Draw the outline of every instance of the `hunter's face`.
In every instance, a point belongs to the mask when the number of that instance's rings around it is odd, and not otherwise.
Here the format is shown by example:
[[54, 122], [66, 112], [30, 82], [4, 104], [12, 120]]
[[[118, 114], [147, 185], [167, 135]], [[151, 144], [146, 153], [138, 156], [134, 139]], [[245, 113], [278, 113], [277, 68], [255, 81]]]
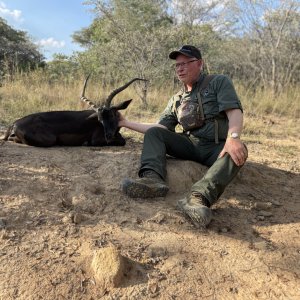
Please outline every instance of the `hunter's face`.
[[176, 57], [176, 61], [175, 68], [178, 79], [182, 82], [187, 85], [191, 85], [198, 80], [200, 73], [201, 73], [202, 61], [195, 58], [188, 57], [183, 55], [179, 55]]

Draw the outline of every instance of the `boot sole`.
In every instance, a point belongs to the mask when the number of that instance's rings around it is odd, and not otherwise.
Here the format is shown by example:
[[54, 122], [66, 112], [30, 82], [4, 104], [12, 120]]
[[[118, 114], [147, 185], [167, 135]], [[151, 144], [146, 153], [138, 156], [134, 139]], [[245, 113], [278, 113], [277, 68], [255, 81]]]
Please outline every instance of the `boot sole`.
[[206, 227], [211, 221], [212, 219], [212, 214], [211, 209], [203, 205], [192, 206], [188, 204], [186, 199], [182, 199], [177, 202], [177, 208], [190, 218], [195, 227], [200, 228]]
[[125, 179], [122, 183], [122, 191], [127, 195], [132, 198], [148, 198], [165, 197], [169, 189], [168, 186], [161, 184], [156, 184], [150, 185], [152, 184], [146, 184], [138, 183], [129, 179]]

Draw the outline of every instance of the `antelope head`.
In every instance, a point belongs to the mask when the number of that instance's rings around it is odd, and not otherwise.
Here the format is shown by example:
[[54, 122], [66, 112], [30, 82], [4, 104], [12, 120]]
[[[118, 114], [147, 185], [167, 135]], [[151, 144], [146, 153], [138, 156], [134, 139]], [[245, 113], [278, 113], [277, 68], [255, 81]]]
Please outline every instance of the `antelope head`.
[[132, 100], [133, 99], [126, 100], [115, 106], [111, 106], [112, 99], [119, 93], [125, 89], [131, 84], [135, 81], [139, 80], [140, 81], [147, 81], [146, 79], [136, 78], [132, 79], [127, 83], [111, 92], [111, 93], [106, 99], [102, 105], [97, 106], [91, 101], [85, 97], [85, 92], [88, 80], [90, 76], [89, 74], [85, 80], [82, 93], [80, 99], [88, 104], [96, 112], [88, 118], [93, 118], [97, 117], [99, 122], [103, 125], [104, 128], [105, 138], [108, 143], [114, 138], [119, 129], [118, 125], [119, 119], [118, 110], [122, 110], [126, 109]]

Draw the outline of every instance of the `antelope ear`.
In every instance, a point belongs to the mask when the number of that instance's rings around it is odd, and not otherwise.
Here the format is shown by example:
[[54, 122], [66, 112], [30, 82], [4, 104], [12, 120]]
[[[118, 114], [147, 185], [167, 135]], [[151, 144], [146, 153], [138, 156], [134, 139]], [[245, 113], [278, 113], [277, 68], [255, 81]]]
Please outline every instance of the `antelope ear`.
[[130, 103], [131, 103], [132, 99], [128, 99], [130, 100], [127, 100], [123, 102], [116, 106], [116, 109], [119, 110], [123, 110], [127, 108]]
[[92, 114], [86, 119], [91, 119], [98, 118], [98, 116], [97, 112], [96, 112]]

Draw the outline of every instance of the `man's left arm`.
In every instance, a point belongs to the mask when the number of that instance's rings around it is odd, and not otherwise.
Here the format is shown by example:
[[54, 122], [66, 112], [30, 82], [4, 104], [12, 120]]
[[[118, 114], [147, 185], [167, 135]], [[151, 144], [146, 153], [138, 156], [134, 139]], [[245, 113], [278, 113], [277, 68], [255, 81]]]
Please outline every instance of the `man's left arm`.
[[[231, 157], [237, 166], [241, 166], [244, 164], [248, 156], [248, 152], [245, 146], [240, 139], [242, 131], [243, 125], [243, 112], [239, 109], [229, 109], [225, 111], [229, 121], [228, 129], [229, 128], [228, 132], [228, 136], [225, 143], [224, 147], [219, 156], [219, 157], [223, 157], [227, 152]], [[232, 132], [235, 134], [231, 137]], [[238, 137], [234, 137], [234, 135], [238, 135]]]

